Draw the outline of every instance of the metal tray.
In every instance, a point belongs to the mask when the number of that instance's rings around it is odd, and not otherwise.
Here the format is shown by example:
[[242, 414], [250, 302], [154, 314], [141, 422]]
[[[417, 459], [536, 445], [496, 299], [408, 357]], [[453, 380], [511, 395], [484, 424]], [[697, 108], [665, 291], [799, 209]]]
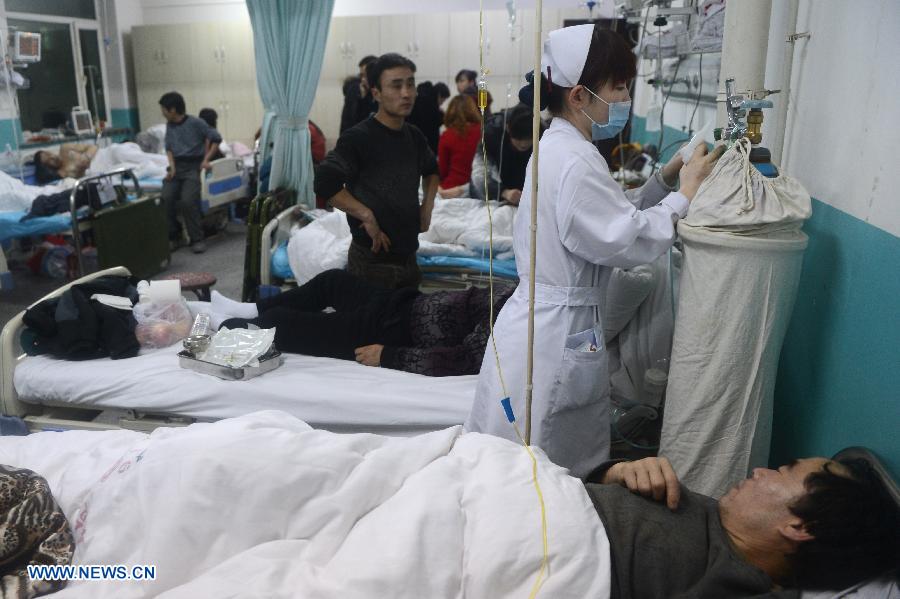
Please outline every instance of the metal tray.
[[245, 380], [256, 377], [277, 368], [283, 364], [284, 359], [280, 351], [273, 348], [259, 358], [259, 366], [253, 367], [248, 366], [235, 368], [212, 363], [195, 358], [192, 354], [185, 350], [178, 353], [180, 367], [226, 380]]

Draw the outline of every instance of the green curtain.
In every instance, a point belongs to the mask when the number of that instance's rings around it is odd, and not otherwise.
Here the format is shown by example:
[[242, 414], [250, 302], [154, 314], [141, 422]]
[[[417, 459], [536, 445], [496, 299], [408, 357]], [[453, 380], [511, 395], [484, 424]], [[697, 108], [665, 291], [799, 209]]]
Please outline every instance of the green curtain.
[[260, 141], [260, 163], [271, 154], [272, 162], [269, 188], [286, 187], [297, 191], [298, 202], [314, 208], [313, 174], [308, 123], [308, 115], [314, 99], [320, 74], [334, 0], [247, 0], [254, 37], [256, 71], [260, 95], [266, 110]]

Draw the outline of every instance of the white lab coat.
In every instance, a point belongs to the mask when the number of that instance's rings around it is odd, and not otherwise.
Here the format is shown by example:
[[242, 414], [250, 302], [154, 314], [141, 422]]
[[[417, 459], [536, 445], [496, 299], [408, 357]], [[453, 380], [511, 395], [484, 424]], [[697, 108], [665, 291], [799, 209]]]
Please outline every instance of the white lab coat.
[[[678, 192], [669, 193], [655, 176], [641, 188], [625, 194], [610, 175], [607, 165], [597, 149], [568, 121], [556, 117], [540, 142], [539, 191], [537, 242], [533, 398], [531, 442], [545, 451], [554, 463], [569, 468], [574, 476], [583, 477], [608, 457], [610, 440], [608, 358], [603, 346], [601, 318], [607, 283], [613, 267], [631, 267], [654, 260], [671, 246], [675, 238], [674, 223], [687, 212], [688, 200]], [[515, 256], [521, 283], [498, 315], [494, 332], [507, 393], [503, 393], [492, 344], [488, 342], [479, 377], [474, 405], [465, 425], [466, 429], [518, 440], [500, 402], [508, 394], [518, 423], [524, 436], [530, 238], [531, 166], [529, 162], [523, 193], [513, 230]], [[596, 338], [598, 351], [578, 351], [585, 342]]]

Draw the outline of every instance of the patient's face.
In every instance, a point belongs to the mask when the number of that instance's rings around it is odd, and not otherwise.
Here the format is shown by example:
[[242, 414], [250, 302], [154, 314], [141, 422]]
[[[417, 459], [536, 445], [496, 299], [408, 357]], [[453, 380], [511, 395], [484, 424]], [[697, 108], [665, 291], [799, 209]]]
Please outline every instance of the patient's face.
[[776, 470], [761, 468], [754, 469], [751, 477], [739, 483], [721, 498], [720, 503], [721, 510], [740, 515], [742, 519], [751, 518], [762, 524], [790, 516], [789, 506], [805, 493], [805, 480], [809, 474], [823, 470], [827, 463], [832, 472], [841, 474], [844, 467], [826, 458], [816, 457], [798, 460], [780, 467]]
[[57, 169], [61, 167], [62, 161], [59, 155], [53, 153], [47, 152], [41, 152], [40, 159], [41, 163], [49, 168], [53, 169]]

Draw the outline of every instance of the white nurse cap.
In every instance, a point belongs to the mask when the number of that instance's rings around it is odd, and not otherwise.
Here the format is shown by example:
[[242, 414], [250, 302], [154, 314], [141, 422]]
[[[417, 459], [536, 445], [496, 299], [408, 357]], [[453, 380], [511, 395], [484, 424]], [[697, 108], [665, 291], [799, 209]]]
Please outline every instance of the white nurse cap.
[[585, 65], [594, 30], [594, 24], [586, 24], [559, 29], [549, 32], [548, 39], [544, 42], [541, 64], [541, 70], [554, 84], [564, 87], [573, 87], [578, 84]]

